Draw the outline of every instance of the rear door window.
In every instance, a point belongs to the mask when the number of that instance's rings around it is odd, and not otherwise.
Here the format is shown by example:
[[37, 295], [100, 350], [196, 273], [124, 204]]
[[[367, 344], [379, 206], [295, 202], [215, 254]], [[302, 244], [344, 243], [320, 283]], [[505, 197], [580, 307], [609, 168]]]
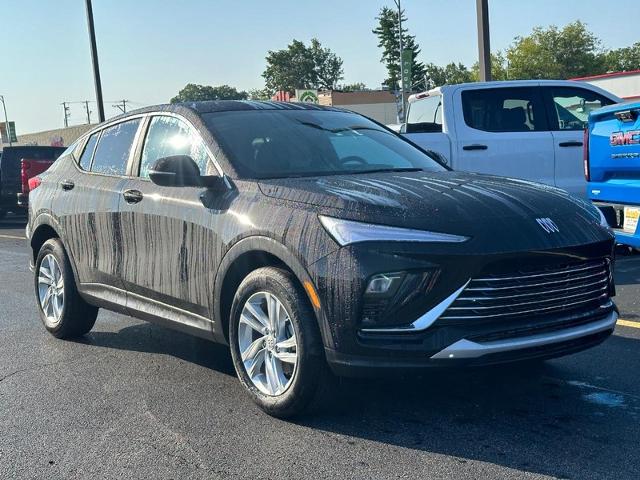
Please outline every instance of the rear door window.
[[584, 88], [574, 87], [546, 87], [551, 103], [550, 112], [552, 130], [583, 130], [587, 127], [589, 113], [593, 110], [615, 103], [613, 101], [595, 92]]
[[522, 132], [548, 130], [541, 95], [538, 88], [518, 87], [514, 88], [474, 89], [461, 92], [464, 118], [466, 125], [475, 129], [490, 132]]
[[115, 125], [104, 130], [103, 131], [95, 151], [91, 168], [91, 172], [119, 176], [125, 175], [130, 154], [137, 131], [140, 123], [140, 119], [133, 119]]
[[89, 171], [91, 167], [91, 162], [97, 141], [98, 140], [99, 132], [97, 132], [90, 136], [85, 146], [82, 154], [79, 159], [79, 164], [80, 168], [86, 171]]
[[423, 99], [412, 102], [409, 107], [406, 131], [408, 133], [435, 132], [442, 132], [442, 95], [434, 95]]

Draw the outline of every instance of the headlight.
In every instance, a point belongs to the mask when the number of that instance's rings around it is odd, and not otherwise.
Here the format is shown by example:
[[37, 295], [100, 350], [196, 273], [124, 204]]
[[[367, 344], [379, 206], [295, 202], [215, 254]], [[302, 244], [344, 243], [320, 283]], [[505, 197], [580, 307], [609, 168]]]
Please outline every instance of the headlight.
[[320, 215], [319, 218], [323, 226], [339, 245], [343, 246], [361, 242], [376, 241], [415, 242], [438, 243], [459, 243], [467, 241], [470, 237], [434, 232], [379, 225], [339, 219]]

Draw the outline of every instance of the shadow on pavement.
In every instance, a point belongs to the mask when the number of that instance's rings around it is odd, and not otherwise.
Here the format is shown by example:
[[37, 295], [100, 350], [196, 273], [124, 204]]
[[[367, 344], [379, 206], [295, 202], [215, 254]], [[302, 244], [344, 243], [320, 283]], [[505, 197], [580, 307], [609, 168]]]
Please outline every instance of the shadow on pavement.
[[236, 376], [228, 347], [216, 344], [210, 341], [175, 331], [163, 328], [150, 323], [144, 323], [124, 328], [117, 332], [92, 332], [76, 342], [80, 343], [114, 349], [169, 355], [229, 375]]

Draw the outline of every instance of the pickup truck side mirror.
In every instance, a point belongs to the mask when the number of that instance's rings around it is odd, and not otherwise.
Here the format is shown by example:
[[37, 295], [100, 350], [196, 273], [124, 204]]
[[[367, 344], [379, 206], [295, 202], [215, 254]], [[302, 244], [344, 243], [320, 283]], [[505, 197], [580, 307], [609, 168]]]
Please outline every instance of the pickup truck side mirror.
[[204, 176], [200, 174], [200, 170], [194, 159], [187, 155], [175, 155], [158, 159], [152, 168], [149, 173], [149, 177], [152, 182], [160, 186], [177, 187], [203, 187], [215, 190], [224, 190], [226, 185], [223, 178], [216, 175]]

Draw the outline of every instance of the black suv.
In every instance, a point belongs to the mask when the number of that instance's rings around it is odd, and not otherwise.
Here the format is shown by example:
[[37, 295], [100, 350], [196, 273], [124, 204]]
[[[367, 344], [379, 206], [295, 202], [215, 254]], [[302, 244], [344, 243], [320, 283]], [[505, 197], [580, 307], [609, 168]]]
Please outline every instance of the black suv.
[[333, 374], [348, 375], [415, 370], [433, 366], [474, 365], [559, 356], [596, 345], [612, 333], [617, 319], [612, 278], [613, 237], [596, 208], [557, 189], [523, 181], [451, 171], [405, 138], [360, 115], [338, 109], [291, 103], [222, 101], [153, 107], [139, 110], [100, 125], [73, 144], [32, 186], [28, 226], [39, 311], [46, 329], [60, 339], [89, 333], [100, 307], [153, 321], [229, 345], [238, 377], [255, 401], [271, 415], [287, 416], [303, 411]]

